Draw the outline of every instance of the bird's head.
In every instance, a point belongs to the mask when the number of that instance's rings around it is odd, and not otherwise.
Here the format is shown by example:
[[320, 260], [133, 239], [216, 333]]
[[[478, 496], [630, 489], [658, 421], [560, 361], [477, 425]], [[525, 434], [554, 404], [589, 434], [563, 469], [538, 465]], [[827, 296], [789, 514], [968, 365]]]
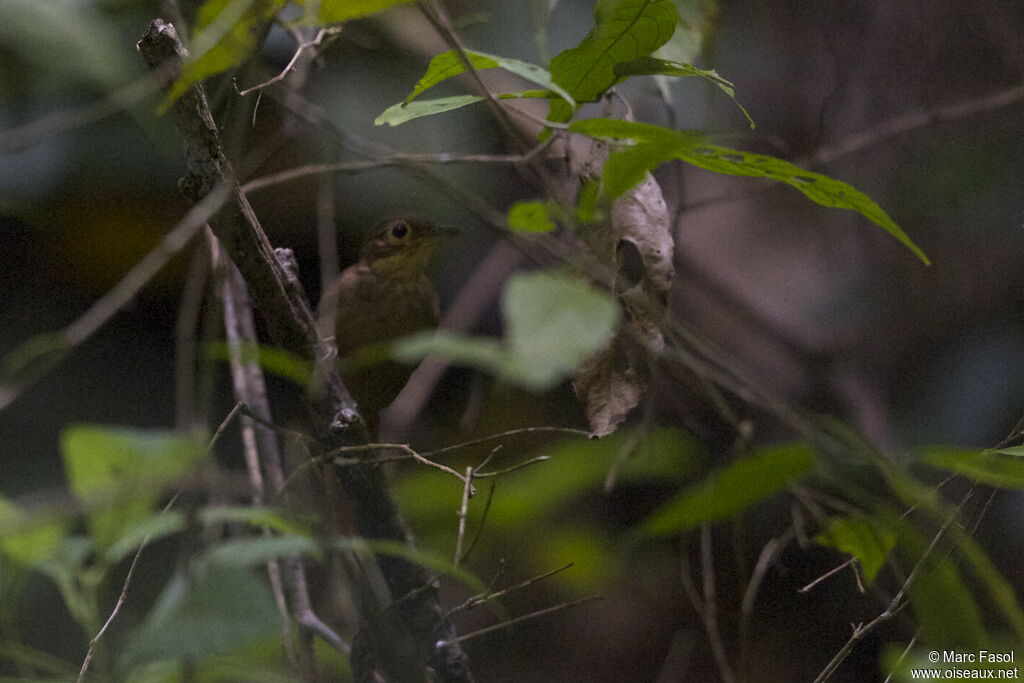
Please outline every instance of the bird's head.
[[365, 237], [360, 254], [360, 262], [379, 274], [391, 277], [417, 277], [425, 270], [430, 258], [441, 240], [458, 232], [438, 226], [421, 219], [408, 217], [392, 218], [379, 224]]

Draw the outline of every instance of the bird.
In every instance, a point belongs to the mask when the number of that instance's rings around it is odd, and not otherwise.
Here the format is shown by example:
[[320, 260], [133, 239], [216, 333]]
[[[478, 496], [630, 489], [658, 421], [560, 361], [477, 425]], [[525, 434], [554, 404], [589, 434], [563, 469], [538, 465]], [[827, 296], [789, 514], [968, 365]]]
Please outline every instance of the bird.
[[419, 218], [399, 217], [381, 222], [365, 236], [361, 247], [358, 262], [343, 270], [321, 298], [320, 306], [335, 306], [334, 338], [341, 364], [342, 379], [371, 429], [376, 428], [378, 412], [391, 403], [409, 379], [413, 367], [388, 360], [379, 361], [385, 344], [420, 331], [436, 329], [439, 319], [439, 301], [437, 292], [426, 271], [432, 256], [441, 240], [457, 232]]

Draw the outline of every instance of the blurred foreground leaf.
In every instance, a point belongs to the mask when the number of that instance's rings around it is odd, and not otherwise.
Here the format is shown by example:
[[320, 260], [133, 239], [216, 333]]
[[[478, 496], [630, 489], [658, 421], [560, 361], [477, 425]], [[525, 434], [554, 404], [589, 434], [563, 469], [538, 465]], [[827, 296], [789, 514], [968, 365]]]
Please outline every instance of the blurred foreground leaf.
[[404, 362], [415, 362], [428, 355], [440, 356], [452, 362], [480, 368], [493, 373], [499, 378], [536, 392], [550, 389], [574, 370], [588, 357], [599, 350], [612, 337], [620, 318], [620, 309], [610, 297], [577, 279], [553, 271], [536, 271], [512, 275], [503, 293], [502, 309], [505, 326], [504, 342], [489, 338], [467, 337], [442, 332], [418, 334], [397, 342], [393, 347], [393, 357]]
[[757, 454], [737, 461], [714, 473], [664, 506], [645, 521], [638, 529], [639, 536], [662, 536], [675, 534], [698, 525], [729, 517], [782, 489], [795, 479], [809, 471], [815, 462], [815, 453], [805, 443], [764, 449]]
[[62, 453], [70, 489], [88, 506], [87, 521], [90, 534], [99, 551], [103, 552], [119, 538], [124, 530], [147, 516], [152, 510], [164, 487], [189, 471], [204, 454], [204, 449], [195, 441], [172, 432], [135, 430], [89, 425], [79, 425], [67, 428], [62, 436]]
[[206, 571], [187, 578], [177, 575], [168, 583], [149, 615], [121, 654], [123, 663], [129, 664], [166, 659], [193, 661], [237, 647], [247, 642], [276, 633], [280, 627], [280, 618], [268, 587], [251, 570], [211, 564]]
[[856, 557], [860, 563], [864, 578], [868, 584], [872, 583], [885, 562], [889, 553], [897, 542], [897, 533], [891, 529], [884, 528], [878, 519], [866, 516], [855, 517], [840, 517], [832, 519], [825, 531], [817, 536], [815, 540], [820, 544], [832, 547], [842, 552]]
[[977, 482], [1008, 489], [1024, 489], [1024, 460], [1012, 449], [1004, 449], [998, 452], [973, 449], [964, 449], [934, 446], [923, 449], [921, 456], [921, 461], [932, 466], [961, 474]]

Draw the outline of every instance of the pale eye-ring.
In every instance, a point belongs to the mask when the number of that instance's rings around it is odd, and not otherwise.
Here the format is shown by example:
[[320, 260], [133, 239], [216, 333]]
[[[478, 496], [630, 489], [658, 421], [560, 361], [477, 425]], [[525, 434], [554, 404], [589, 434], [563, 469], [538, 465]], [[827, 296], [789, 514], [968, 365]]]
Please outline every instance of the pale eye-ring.
[[390, 231], [392, 237], [398, 240], [406, 238], [410, 231], [409, 225], [406, 222], [402, 221], [393, 225]]

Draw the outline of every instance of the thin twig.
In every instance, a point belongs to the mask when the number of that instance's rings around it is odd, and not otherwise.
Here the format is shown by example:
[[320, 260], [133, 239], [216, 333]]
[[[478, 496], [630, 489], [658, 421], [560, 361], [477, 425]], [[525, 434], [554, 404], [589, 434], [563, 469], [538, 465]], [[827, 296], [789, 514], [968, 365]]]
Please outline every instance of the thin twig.
[[835, 145], [820, 148], [807, 160], [812, 164], [827, 164], [838, 158], [848, 156], [867, 148], [880, 144], [892, 138], [929, 125], [959, 119], [979, 113], [999, 109], [1016, 103], [1024, 99], [1024, 85], [1019, 85], [992, 94], [986, 97], [958, 102], [934, 109], [913, 111], [903, 114], [841, 141]]
[[468, 514], [468, 502], [474, 493], [472, 483], [474, 471], [473, 466], [468, 466], [465, 473], [464, 484], [458, 517], [459, 520], [455, 547], [453, 565], [458, 566], [462, 559], [462, 550], [466, 527], [466, 521]]
[[795, 533], [790, 528], [782, 537], [770, 539], [763, 548], [752, 572], [741, 602], [739, 647], [740, 651], [739, 662], [741, 680], [748, 680], [749, 659], [750, 627], [757, 595], [769, 568], [778, 554], [794, 537]]
[[354, 173], [383, 168], [425, 165], [441, 165], [467, 163], [480, 164], [519, 164], [528, 162], [549, 146], [546, 142], [536, 146], [527, 153], [516, 155], [502, 155], [480, 154], [455, 155], [446, 153], [432, 154], [398, 154], [385, 158], [338, 162], [310, 164], [250, 180], [242, 186], [242, 191], [247, 194], [268, 187], [316, 175], [343, 173]]
[[493, 501], [496, 484], [492, 482], [487, 494], [480, 520], [469, 546], [461, 556], [460, 561], [464, 562], [473, 551], [482, 535], [483, 530]]
[[856, 561], [856, 557], [850, 557], [850, 558], [838, 566], [830, 570], [801, 588], [796, 592], [801, 593], [807, 593], [819, 584], [852, 564]]
[[450, 640], [437, 642], [439, 647], [466, 640], [502, 629], [519, 623], [555, 612], [567, 609], [602, 598], [604, 596], [591, 596], [577, 600], [563, 603], [546, 608], [488, 627], [466, 634]]
[[857, 643], [878, 626], [893, 617], [905, 607], [904, 599], [913, 583], [922, 570], [928, 558], [951, 525], [955, 522], [962, 508], [973, 495], [973, 490], [969, 490], [965, 495], [957, 507], [943, 524], [921, 556], [897, 593], [886, 608], [870, 622], [855, 625], [851, 636], [814, 680], [814, 683], [823, 683], [828, 680], [841, 664], [850, 654]]
[[705, 629], [711, 645], [712, 652], [723, 681], [730, 683], [735, 679], [724, 644], [719, 626], [717, 615], [717, 598], [713, 557], [711, 529], [710, 525], [706, 524], [701, 526], [700, 537], [701, 571], [702, 579]]
[[267, 87], [284, 79], [292, 70], [298, 60], [307, 49], [326, 47], [340, 34], [340, 27], [327, 27], [319, 30], [313, 40], [300, 43], [288, 64], [275, 76], [259, 84], [238, 92], [239, 96], [243, 97], [253, 92]]
[[550, 460], [552, 456], [542, 455], [524, 461], [503, 469], [489, 472], [479, 473], [475, 473], [475, 478], [489, 478], [498, 477], [524, 468], [540, 462], [544, 462]]
[[493, 592], [489, 590], [485, 593], [472, 596], [462, 603], [452, 608], [447, 614], [452, 615], [458, 612], [474, 608], [491, 600], [499, 598], [532, 585], [552, 576], [562, 572], [574, 566], [574, 563], [569, 563], [559, 568], [547, 572], [499, 591]]
[[906, 657], [916, 643], [919, 635], [919, 630], [912, 637], [896, 661], [892, 666], [883, 683], [890, 683], [894, 672], [899, 665]]
[[203, 249], [196, 249], [190, 262], [181, 297], [175, 327], [175, 396], [176, 422], [178, 429], [184, 432], [190, 432], [198, 425], [195, 413], [196, 356], [197, 328], [208, 278], [209, 265], [208, 252]]

